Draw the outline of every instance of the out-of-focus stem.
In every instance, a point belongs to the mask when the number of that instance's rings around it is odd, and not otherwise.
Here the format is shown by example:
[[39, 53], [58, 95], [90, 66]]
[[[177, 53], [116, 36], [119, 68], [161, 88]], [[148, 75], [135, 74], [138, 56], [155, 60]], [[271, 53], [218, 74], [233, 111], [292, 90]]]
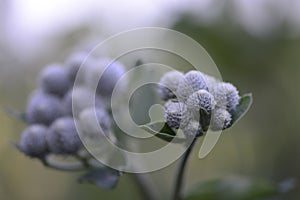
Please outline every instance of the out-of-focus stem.
[[137, 184], [136, 184], [139, 188], [139, 189], [145, 200], [156, 200], [160, 199], [157, 191], [155, 188], [153, 183], [149, 178], [147, 174], [137, 173], [136, 174], [132, 174], [133, 179], [134, 179]]

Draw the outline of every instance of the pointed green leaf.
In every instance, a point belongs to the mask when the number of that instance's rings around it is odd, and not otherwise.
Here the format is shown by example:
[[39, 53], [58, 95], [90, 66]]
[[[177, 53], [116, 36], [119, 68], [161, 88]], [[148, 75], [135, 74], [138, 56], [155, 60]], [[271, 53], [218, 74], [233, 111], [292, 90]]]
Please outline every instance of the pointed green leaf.
[[165, 141], [175, 143], [183, 143], [185, 140], [185, 138], [183, 138], [176, 136], [176, 132], [170, 127], [169, 128], [168, 124], [162, 121], [158, 121], [158, 122], [149, 123], [149, 124], [142, 125], [139, 127], [146, 131]]
[[79, 182], [81, 183], [85, 183], [86, 182], [94, 184], [105, 189], [113, 189], [117, 184], [120, 177], [120, 173], [118, 171], [111, 169], [103, 167], [104, 168], [94, 169], [88, 172], [79, 178]]
[[144, 125], [142, 125], [148, 127], [149, 129], [155, 133], [159, 132], [164, 133], [171, 136], [175, 136], [176, 134], [174, 130], [171, 127], [170, 128], [168, 124], [162, 121], [159, 121], [151, 123]]
[[251, 93], [247, 94], [246, 94], [241, 97], [240, 100], [239, 104], [234, 112], [230, 113], [232, 114], [232, 121], [230, 126], [229, 127], [233, 126], [233, 125], [241, 119], [247, 112], [252, 104], [253, 100], [252, 95]]

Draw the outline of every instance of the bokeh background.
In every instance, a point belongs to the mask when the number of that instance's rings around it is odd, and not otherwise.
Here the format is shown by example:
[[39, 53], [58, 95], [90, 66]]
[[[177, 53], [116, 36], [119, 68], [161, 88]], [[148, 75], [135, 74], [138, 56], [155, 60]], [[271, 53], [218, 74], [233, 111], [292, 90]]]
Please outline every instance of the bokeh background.
[[[300, 127], [300, 87], [299, 83], [300, 73], [300, 0], [294, 0], [163, 0], [136, 0], [128, 1], [114, 0], [108, 1], [84, 0], [22, 0], [0, 0], [0, 105], [11, 107], [24, 112], [28, 96], [35, 86], [35, 79], [40, 70], [49, 63], [62, 62], [73, 52], [91, 48], [108, 37], [123, 30], [145, 26], [155, 26], [171, 28], [188, 35], [203, 45], [217, 65], [224, 79], [237, 85], [241, 93], [253, 92], [254, 103], [248, 114], [234, 127], [225, 131], [218, 143], [209, 156], [202, 160], [197, 159], [197, 149], [194, 153], [187, 175], [185, 190], [189, 190], [196, 183], [232, 175], [266, 179], [277, 182], [292, 178], [299, 181], [300, 175]], [[0, 111], [0, 199], [18, 200], [63, 199], [79, 200], [84, 199], [141, 199], [140, 193], [129, 175], [122, 176], [120, 183], [114, 191], [109, 191], [90, 185], [81, 185], [76, 182], [79, 173], [67, 173], [47, 169], [38, 161], [29, 159], [15, 149], [12, 144], [17, 141], [25, 125]], [[174, 164], [162, 170], [150, 174], [162, 195], [166, 196], [171, 192], [176, 162]], [[300, 189], [297, 185], [285, 199], [300, 199]]]

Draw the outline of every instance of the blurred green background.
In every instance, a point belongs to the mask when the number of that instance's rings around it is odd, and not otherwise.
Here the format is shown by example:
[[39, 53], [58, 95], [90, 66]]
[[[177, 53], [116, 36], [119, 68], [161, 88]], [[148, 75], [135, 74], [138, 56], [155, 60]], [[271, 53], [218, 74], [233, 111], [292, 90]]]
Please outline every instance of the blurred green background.
[[[85, 13], [84, 20], [72, 21], [73, 26], [57, 26], [55, 32], [49, 31], [53, 25], [48, 20], [43, 23], [35, 23], [38, 28], [24, 33], [20, 30], [29, 30], [35, 25], [27, 26], [36, 16], [16, 1], [0, 1], [0, 106], [7, 106], [23, 111], [26, 107], [27, 97], [34, 88], [36, 75], [46, 64], [54, 62], [63, 62], [72, 52], [89, 48], [116, 32], [139, 26], [158, 26], [167, 27], [184, 33], [196, 40], [207, 50], [217, 65], [225, 81], [229, 81], [236, 85], [241, 93], [253, 92], [254, 103], [249, 112], [235, 127], [225, 131], [218, 143], [209, 156], [202, 160], [197, 159], [198, 146], [195, 150], [186, 178], [185, 190], [191, 189], [195, 183], [232, 175], [239, 175], [256, 178], [264, 178], [278, 183], [290, 177], [300, 181], [300, 147], [299, 143], [300, 101], [300, 61], [299, 57], [300, 45], [299, 1], [262, 1], [266, 4], [257, 1], [245, 3], [246, 9], [236, 1], [207, 1], [188, 1], [183, 7], [180, 2], [176, 8], [174, 0], [159, 4], [156, 0], [153, 9], [160, 6], [166, 10], [158, 9], [158, 13], [145, 11], [144, 21], [133, 21], [134, 17], [119, 20], [134, 8], [132, 16], [138, 17], [151, 3], [147, 1], [145, 5], [136, 1], [131, 2], [128, 8], [117, 8], [123, 11], [122, 15], [98, 15]], [[80, 185], [75, 181], [79, 174], [60, 172], [45, 168], [38, 161], [29, 159], [15, 149], [12, 144], [17, 141], [25, 125], [0, 111], [0, 199], [18, 200], [61, 199], [79, 200], [84, 199], [141, 199], [140, 193], [129, 175], [124, 175], [115, 190], [107, 191], [91, 185]], [[164, 197], [171, 192], [176, 162], [168, 167], [150, 174]], [[16, 12], [23, 8], [23, 18], [28, 11], [27, 25], [20, 25]], [[300, 189], [298, 185], [285, 199], [300, 199]], [[65, 3], [59, 8], [68, 15], [69, 4]], [[97, 3], [97, 8], [107, 10], [115, 8]], [[33, 0], [27, 2], [37, 6], [35, 9], [40, 10]]]

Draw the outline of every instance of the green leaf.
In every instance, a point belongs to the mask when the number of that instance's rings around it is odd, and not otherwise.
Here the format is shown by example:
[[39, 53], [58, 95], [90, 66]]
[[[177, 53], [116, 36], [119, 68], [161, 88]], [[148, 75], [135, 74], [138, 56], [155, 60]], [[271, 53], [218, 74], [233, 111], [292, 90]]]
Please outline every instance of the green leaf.
[[85, 183], [86, 182], [94, 184], [105, 189], [114, 189], [117, 184], [120, 177], [120, 172], [117, 171], [112, 169], [106, 168], [102, 167], [104, 168], [94, 169], [88, 172], [79, 178], [79, 182], [81, 183]]
[[281, 193], [278, 186], [270, 181], [258, 179], [247, 179], [249, 178], [234, 176], [236, 177], [228, 177], [207, 182], [198, 185], [193, 192], [186, 196], [185, 200], [197, 200], [201, 199], [210, 200], [252, 200], [263, 199], [275, 196]]
[[162, 121], [158, 121], [158, 122], [149, 123], [149, 124], [142, 125], [139, 127], [146, 131], [165, 141], [175, 143], [182, 143], [186, 141], [185, 138], [180, 137], [176, 136], [176, 132], [170, 127], [169, 128], [168, 124]]
[[232, 118], [231, 125], [229, 127], [233, 126], [237, 122], [246, 114], [252, 104], [253, 101], [252, 94], [250, 93], [243, 95], [240, 99], [239, 105], [237, 107], [235, 111], [230, 114], [232, 114]]

